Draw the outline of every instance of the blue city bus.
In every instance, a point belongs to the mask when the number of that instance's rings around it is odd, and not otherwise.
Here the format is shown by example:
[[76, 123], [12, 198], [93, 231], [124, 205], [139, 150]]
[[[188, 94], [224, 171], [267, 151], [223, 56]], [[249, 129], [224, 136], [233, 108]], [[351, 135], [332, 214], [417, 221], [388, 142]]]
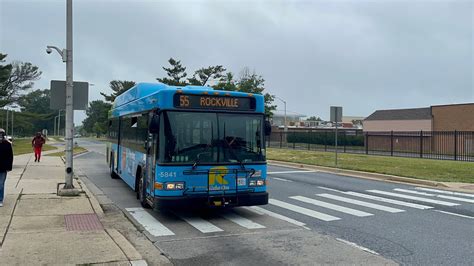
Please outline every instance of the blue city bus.
[[263, 205], [268, 203], [265, 145], [265, 137], [269, 135], [271, 128], [264, 114], [264, 99], [262, 95], [230, 91], [221, 91], [202, 86], [170, 86], [159, 83], [139, 83], [116, 98], [109, 113], [109, 124], [107, 151], [107, 160], [112, 178], [120, 178], [134, 190], [142, 206], [156, 209], [182, 207], [225, 207]]

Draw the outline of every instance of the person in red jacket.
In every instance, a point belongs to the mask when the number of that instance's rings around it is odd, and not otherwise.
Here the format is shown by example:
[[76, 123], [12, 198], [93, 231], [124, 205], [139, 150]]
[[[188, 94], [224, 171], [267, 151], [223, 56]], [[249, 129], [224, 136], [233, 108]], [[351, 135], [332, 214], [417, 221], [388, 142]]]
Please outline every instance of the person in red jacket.
[[34, 148], [35, 158], [35, 162], [40, 162], [41, 153], [43, 144], [45, 144], [46, 140], [45, 139], [42, 135], [41, 132], [38, 132], [32, 141], [32, 147]]

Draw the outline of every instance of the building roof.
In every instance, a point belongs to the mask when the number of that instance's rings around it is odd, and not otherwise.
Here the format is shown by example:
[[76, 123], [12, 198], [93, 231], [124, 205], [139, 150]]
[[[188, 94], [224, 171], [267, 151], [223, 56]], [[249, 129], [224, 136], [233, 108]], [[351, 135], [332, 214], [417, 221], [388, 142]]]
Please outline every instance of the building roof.
[[365, 119], [365, 121], [370, 120], [428, 120], [432, 118], [430, 106], [425, 108], [400, 109], [384, 110], [378, 110], [373, 113]]

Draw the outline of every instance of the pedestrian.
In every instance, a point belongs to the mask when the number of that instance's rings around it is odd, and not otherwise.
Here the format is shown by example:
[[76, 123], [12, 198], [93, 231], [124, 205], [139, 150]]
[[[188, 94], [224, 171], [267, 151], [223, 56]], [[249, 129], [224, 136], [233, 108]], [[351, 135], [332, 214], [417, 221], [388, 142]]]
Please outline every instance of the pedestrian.
[[0, 207], [3, 207], [4, 193], [4, 187], [6, 179], [7, 173], [7, 172], [12, 170], [13, 156], [12, 144], [11, 143], [7, 138], [6, 133], [4, 129], [0, 128]]
[[40, 162], [42, 148], [43, 144], [45, 144], [46, 141], [44, 137], [42, 136], [41, 132], [37, 132], [35, 136], [32, 141], [32, 145], [34, 149], [35, 158], [35, 162]]

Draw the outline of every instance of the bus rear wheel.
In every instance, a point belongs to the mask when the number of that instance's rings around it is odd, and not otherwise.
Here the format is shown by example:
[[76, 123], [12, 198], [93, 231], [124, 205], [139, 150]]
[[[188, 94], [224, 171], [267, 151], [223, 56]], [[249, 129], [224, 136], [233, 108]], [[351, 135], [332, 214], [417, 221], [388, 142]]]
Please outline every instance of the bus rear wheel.
[[145, 177], [143, 171], [141, 171], [141, 172], [138, 176], [139, 178], [138, 183], [137, 194], [137, 198], [143, 208], [151, 208], [151, 207], [146, 198], [146, 189], [144, 185], [145, 183]]

